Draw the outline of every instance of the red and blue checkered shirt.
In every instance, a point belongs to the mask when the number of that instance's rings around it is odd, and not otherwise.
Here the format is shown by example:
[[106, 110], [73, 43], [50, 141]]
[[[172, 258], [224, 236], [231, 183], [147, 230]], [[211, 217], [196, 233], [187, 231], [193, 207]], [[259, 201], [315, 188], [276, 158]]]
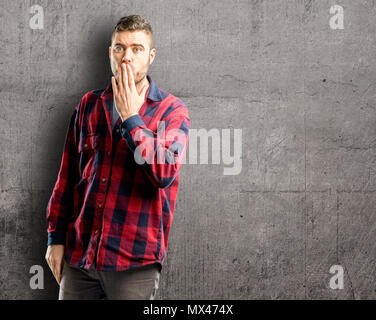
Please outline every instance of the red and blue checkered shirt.
[[180, 170], [187, 149], [190, 127], [190, 120], [188, 110], [182, 100], [158, 88], [153, 80], [147, 76], [150, 83], [146, 99], [138, 114], [130, 117], [122, 122], [120, 117], [112, 130], [113, 95], [111, 82], [105, 89], [91, 91], [85, 94], [74, 110], [67, 133], [59, 173], [46, 212], [48, 227], [48, 244], [65, 244], [65, 261], [70, 264], [88, 270], [94, 262], [98, 271], [120, 271], [156, 263], [162, 268], [167, 252], [168, 240], [177, 198]]

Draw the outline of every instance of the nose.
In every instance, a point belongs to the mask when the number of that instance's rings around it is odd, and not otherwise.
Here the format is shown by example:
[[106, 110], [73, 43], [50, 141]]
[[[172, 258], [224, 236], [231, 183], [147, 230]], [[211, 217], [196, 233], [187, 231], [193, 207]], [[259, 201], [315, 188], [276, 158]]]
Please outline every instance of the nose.
[[132, 54], [131, 50], [125, 50], [125, 52], [122, 58], [122, 62], [129, 63], [131, 62], [131, 54]]

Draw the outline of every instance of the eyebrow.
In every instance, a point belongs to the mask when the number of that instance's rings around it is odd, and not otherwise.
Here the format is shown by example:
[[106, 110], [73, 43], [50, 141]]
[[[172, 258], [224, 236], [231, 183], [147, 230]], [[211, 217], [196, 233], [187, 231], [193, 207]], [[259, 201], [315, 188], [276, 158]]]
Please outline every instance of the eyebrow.
[[[145, 47], [141, 44], [132, 44], [129, 46], [134, 47], [139, 46], [143, 48]], [[120, 45], [124, 47], [125, 47], [125, 45], [121, 43], [115, 43], [115, 47], [116, 45]]]

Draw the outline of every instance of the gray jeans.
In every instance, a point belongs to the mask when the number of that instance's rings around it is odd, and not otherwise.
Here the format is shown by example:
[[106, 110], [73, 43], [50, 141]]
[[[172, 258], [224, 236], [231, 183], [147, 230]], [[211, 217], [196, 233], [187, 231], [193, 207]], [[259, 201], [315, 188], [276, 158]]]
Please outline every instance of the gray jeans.
[[118, 300], [154, 300], [159, 286], [160, 274], [159, 266], [154, 264], [138, 268], [124, 271], [108, 272], [102, 272], [95, 269], [94, 265], [88, 270], [83, 269], [70, 265], [64, 261], [59, 293], [59, 300], [97, 300], [101, 299]]

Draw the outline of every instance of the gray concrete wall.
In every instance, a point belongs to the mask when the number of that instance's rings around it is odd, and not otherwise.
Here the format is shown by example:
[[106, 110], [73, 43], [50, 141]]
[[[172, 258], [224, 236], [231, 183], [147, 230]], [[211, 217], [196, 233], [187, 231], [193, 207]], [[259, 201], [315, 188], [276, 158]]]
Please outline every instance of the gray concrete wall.
[[[375, 210], [376, 198], [376, 106], [376, 25], [374, 0], [321, 0], [153, 1], [72, 1], [1, 1], [0, 17], [1, 86], [0, 133], [0, 299], [56, 299], [58, 288], [44, 260], [47, 239], [45, 209], [57, 176], [68, 122], [74, 107], [87, 91], [105, 86], [110, 73], [107, 57], [108, 38], [117, 19], [127, 14], [141, 14], [150, 20], [154, 29], [157, 55], [149, 74], [161, 88], [181, 98], [189, 108], [193, 129], [215, 129], [222, 134], [225, 128], [242, 129], [242, 169], [239, 175], [225, 175], [223, 159], [218, 163], [194, 164], [187, 161], [182, 170], [180, 187], [167, 258], [161, 280], [157, 299], [374, 299], [376, 274]], [[44, 268], [45, 286], [44, 290], [32, 290], [29, 285], [31, 265], [40, 265]], [[29, 27], [30, 8], [34, 3], [44, 8], [44, 29], [34, 30]], [[331, 30], [329, 8], [336, 4], [344, 8], [344, 29]], [[330, 289], [330, 267], [338, 264], [344, 269], [344, 289]]]

